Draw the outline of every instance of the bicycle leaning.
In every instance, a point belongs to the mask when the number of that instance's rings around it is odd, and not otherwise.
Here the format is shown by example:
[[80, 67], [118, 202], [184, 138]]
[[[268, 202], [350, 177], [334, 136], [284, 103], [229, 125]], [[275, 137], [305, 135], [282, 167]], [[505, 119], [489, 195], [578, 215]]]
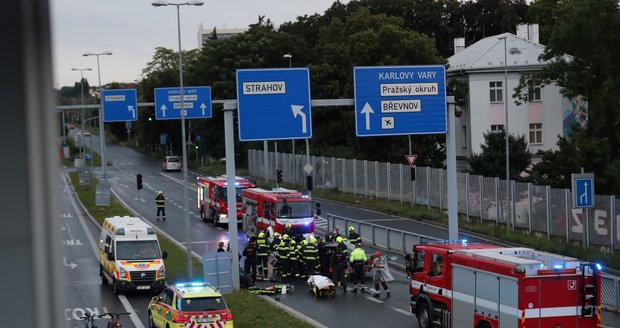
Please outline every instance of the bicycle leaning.
[[[121, 328], [122, 326], [120, 319], [122, 315], [129, 315], [132, 313], [104, 313], [100, 315], [97, 316], [100, 318], [109, 317], [110, 321], [108, 322], [106, 327], [109, 328]], [[92, 327], [95, 328], [97, 327]]]
[[94, 325], [94, 321], [95, 317], [100, 317], [88, 312], [86, 312], [83, 316], [78, 319], [82, 320], [86, 320], [86, 324], [85, 328], [96, 328], [98, 327]]

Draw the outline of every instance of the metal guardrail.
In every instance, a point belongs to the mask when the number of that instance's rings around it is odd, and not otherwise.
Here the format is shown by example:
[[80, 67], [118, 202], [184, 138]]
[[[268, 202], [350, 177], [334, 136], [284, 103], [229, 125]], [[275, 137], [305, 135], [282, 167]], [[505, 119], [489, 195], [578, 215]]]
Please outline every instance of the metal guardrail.
[[[511, 181], [511, 204], [509, 212], [505, 194], [505, 181], [492, 177], [486, 177], [460, 172], [457, 175], [458, 203], [458, 212], [472, 222], [500, 225], [510, 222], [513, 229], [527, 232], [548, 238], [561, 238], [568, 242], [580, 242], [584, 247], [593, 246], [603, 246], [609, 251], [620, 250], [620, 225], [617, 219], [620, 206], [620, 200], [614, 196], [596, 195], [595, 208], [589, 209], [572, 209], [570, 190]], [[282, 153], [269, 152], [267, 164], [264, 160], [263, 151], [250, 149], [248, 153], [249, 170], [252, 175], [262, 177], [269, 181], [276, 181], [276, 155], [279, 169], [283, 171], [283, 178], [286, 183], [304, 185], [306, 172], [302, 168], [308, 162], [313, 166], [314, 188], [324, 190], [331, 189], [359, 196], [384, 199], [421, 206], [434, 207], [443, 210], [447, 209], [447, 175], [445, 170], [418, 166], [415, 171], [415, 180], [411, 179], [412, 170], [402, 164], [330, 157], [311, 156], [309, 160], [304, 156]]]
[[[328, 231], [338, 228], [340, 232], [346, 233], [349, 226], [353, 226], [360, 235], [364, 243], [373, 247], [379, 248], [404, 255], [412, 250], [414, 245], [422, 242], [439, 240], [440, 239], [422, 234], [400, 230], [380, 225], [331, 214], [327, 214], [326, 218]], [[601, 304], [602, 308], [610, 311], [620, 312], [620, 277], [604, 273], [601, 275]]]

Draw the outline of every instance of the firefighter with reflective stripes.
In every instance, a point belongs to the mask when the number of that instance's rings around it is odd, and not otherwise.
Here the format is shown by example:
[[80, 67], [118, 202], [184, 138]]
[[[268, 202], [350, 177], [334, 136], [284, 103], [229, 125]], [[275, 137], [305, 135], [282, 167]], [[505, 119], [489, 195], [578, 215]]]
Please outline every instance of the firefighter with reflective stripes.
[[349, 251], [346, 245], [345, 243], [344, 245], [344, 238], [339, 236], [339, 237], [336, 238], [337, 245], [336, 248], [341, 250], [343, 254], [343, 255], [348, 257], [349, 253]]
[[289, 253], [289, 238], [287, 234], [282, 235], [282, 239], [276, 248], [278, 256], [278, 260], [280, 264], [281, 272], [281, 277], [283, 281], [288, 280], [291, 272], [291, 263], [288, 255]]
[[349, 230], [348, 237], [349, 242], [355, 245], [362, 242], [361, 239], [360, 235], [356, 232], [354, 227], [352, 226], [350, 226], [348, 230]]
[[305, 260], [304, 253], [304, 241], [307, 242], [306, 240], [302, 240], [302, 241], [297, 242], [297, 254], [299, 266], [299, 274], [301, 279], [307, 279], [307, 264]]
[[257, 246], [257, 250], [256, 255], [257, 253], [258, 269], [258, 273], [262, 280], [266, 280], [268, 276], [268, 259], [270, 246], [269, 245], [265, 235], [263, 232], [260, 232], [256, 242]]
[[166, 220], [165, 207], [165, 197], [162, 191], [158, 191], [156, 196], [155, 201], [157, 208], [157, 213], [156, 217], [159, 222], [160, 219], [160, 214], [164, 221]]
[[306, 240], [302, 241], [303, 247], [302, 249], [303, 253], [304, 260], [306, 264], [306, 272], [308, 276], [311, 275], [317, 274], [317, 270], [318, 250], [315, 243], [316, 239], [312, 236], [310, 242]]
[[353, 251], [350, 256], [350, 263], [354, 270], [353, 287], [353, 292], [357, 293], [356, 292], [359, 287], [362, 291], [367, 287], [363, 283], [364, 271], [364, 267], [367, 261], [366, 253], [362, 250], [360, 242], [358, 243]]
[[341, 249], [336, 249], [331, 257], [330, 264], [332, 275], [332, 279], [334, 283], [343, 288], [344, 293], [348, 292], [347, 291], [346, 275], [346, 271], [348, 267], [348, 262], [347, 258], [343, 253]]
[[300, 263], [299, 252], [297, 246], [297, 244], [294, 239], [291, 239], [289, 243], [289, 248], [288, 257], [290, 262], [291, 272], [290, 270], [290, 275], [291, 277], [296, 279], [300, 279]]

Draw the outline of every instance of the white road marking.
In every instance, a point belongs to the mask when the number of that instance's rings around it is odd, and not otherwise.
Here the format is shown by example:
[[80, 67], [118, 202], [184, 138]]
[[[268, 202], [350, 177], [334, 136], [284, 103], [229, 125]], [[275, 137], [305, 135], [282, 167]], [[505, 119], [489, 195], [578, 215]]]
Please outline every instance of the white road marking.
[[394, 310], [398, 312], [407, 316], [412, 316], [412, 314], [408, 311], [398, 308], [391, 308]]
[[[94, 238], [92, 234], [86, 225], [79, 209], [73, 197], [69, 197], [71, 203], [74, 210], [77, 214], [78, 219], [88, 239], [96, 258], [98, 256], [96, 243]], [[131, 313], [130, 317], [133, 323], [136, 328], [145, 328], [144, 326], [136, 314], [135, 310], [128, 301], [124, 295], [117, 295], [123, 305], [125, 311]]]
[[371, 296], [368, 296], [365, 298], [373, 302], [380, 304], [384, 304], [384, 302], [376, 298]]

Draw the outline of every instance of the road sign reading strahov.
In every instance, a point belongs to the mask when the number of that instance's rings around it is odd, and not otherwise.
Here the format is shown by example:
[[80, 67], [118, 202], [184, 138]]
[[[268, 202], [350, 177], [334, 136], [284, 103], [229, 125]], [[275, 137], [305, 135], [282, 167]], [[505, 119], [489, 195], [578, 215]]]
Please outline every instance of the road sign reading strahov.
[[312, 137], [312, 131], [309, 72], [307, 68], [290, 68], [285, 69], [245, 69], [237, 70], [237, 97], [238, 105], [239, 137], [240, 141], [251, 141], [289, 139], [307, 139]]
[[103, 120], [105, 122], [137, 121], [138, 114], [137, 101], [137, 94], [135, 89], [111, 89], [102, 91], [102, 98]]
[[583, 173], [579, 174], [571, 174], [572, 182], [572, 190], [573, 208], [591, 208], [595, 206], [595, 196], [594, 177], [594, 173]]
[[377, 136], [423, 134], [436, 134], [447, 133], [447, 116], [445, 70], [444, 66], [432, 65], [434, 66], [395, 66], [373, 67], [354, 67], [355, 112], [357, 136]]
[[[183, 106], [186, 111], [185, 119], [208, 118], [212, 118], [211, 97], [211, 90], [209, 86], [189, 86], [183, 88], [184, 97], [183, 98]], [[155, 112], [157, 120], [181, 119], [181, 104], [180, 88], [175, 87], [173, 88], [155, 88]]]

